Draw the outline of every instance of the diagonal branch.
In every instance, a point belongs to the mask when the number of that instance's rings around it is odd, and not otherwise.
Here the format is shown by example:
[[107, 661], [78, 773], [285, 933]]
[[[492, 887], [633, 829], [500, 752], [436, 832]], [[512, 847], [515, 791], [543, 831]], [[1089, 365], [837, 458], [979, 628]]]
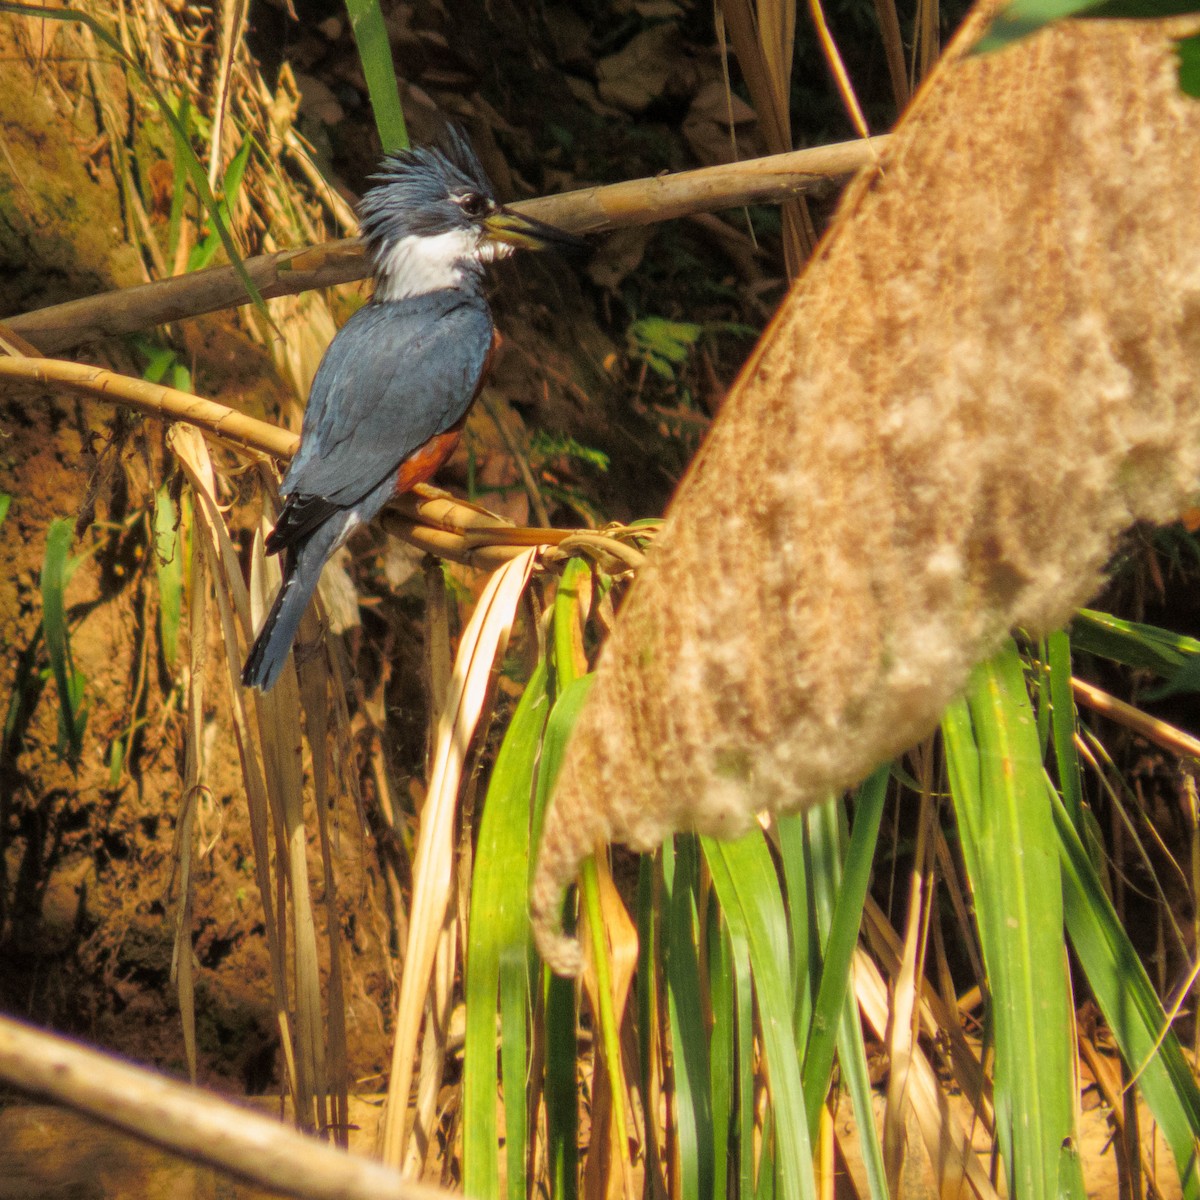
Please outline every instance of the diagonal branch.
[[194, 1161], [205, 1163], [271, 1190], [310, 1200], [444, 1200], [452, 1194], [427, 1185], [403, 1180], [399, 1173], [372, 1159], [346, 1153], [207, 1092], [0, 1015], [0, 1080], [25, 1092], [41, 1096]]
[[[582, 550], [614, 572], [637, 568], [643, 557], [619, 532], [519, 527], [477, 505], [463, 502], [438, 489], [424, 486], [396, 500], [383, 515], [384, 528], [420, 550], [472, 567], [492, 571], [531, 546], [560, 547], [563, 554]], [[61, 360], [0, 355], [0, 384], [7, 380], [64, 388], [100, 401], [124, 405], [160, 420], [188, 422], [244, 454], [260, 454], [283, 460], [290, 459], [298, 445], [297, 435], [208, 399], [90, 365]]]
[[20, 357], [0, 357], [0, 380], [21, 381], [64, 388], [98, 400], [121, 404], [160, 419], [185, 421], [244, 451], [255, 451], [275, 457], [290, 458], [298, 446], [298, 436], [281, 428], [248, 416], [226, 406], [191, 394], [91, 365], [55, 359]]
[[[629, 226], [650, 224], [696, 213], [759, 203], [773, 203], [795, 196], [820, 181], [845, 176], [874, 161], [886, 138], [876, 138], [791, 152], [755, 160], [581, 190], [512, 205], [516, 209], [575, 233], [598, 233]], [[68, 302], [9, 318], [5, 325], [45, 353], [58, 353], [81, 344], [251, 302], [241, 279], [233, 267], [225, 266]], [[370, 274], [363, 247], [357, 239], [343, 239], [313, 247], [293, 249], [243, 260], [244, 272], [265, 299], [354, 281]]]

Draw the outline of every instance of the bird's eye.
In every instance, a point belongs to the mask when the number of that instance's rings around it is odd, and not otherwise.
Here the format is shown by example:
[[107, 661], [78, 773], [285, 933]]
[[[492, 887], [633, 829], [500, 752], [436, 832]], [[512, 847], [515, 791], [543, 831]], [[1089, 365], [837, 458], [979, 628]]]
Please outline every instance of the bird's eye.
[[468, 217], [477, 218], [486, 215], [490, 208], [490, 203], [487, 197], [477, 192], [470, 192], [460, 197], [458, 201], [463, 211]]

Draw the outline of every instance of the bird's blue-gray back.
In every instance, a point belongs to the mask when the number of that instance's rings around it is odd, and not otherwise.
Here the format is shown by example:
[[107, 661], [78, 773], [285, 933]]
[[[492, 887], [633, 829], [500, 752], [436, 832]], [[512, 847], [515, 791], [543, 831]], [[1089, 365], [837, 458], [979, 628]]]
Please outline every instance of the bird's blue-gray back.
[[314, 379], [304, 419], [301, 447], [282, 482], [282, 495], [320, 496], [345, 509], [357, 504], [397, 470], [397, 465], [439, 433], [447, 432], [466, 414], [476, 394], [491, 346], [493, 326], [487, 303], [479, 294], [441, 291], [394, 301], [369, 303], [357, 311], [332, 343]]

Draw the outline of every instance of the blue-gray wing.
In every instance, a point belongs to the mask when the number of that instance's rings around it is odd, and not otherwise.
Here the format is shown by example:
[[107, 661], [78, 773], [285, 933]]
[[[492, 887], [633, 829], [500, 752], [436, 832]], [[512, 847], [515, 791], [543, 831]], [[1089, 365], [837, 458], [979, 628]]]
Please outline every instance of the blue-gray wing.
[[493, 325], [485, 300], [457, 292], [437, 292], [396, 301], [369, 303], [354, 314], [331, 343], [313, 381], [303, 423], [301, 446], [282, 483], [281, 493], [296, 500], [318, 496], [335, 508], [349, 508], [361, 501], [431, 438], [452, 428], [464, 416], [476, 395], [491, 347]]

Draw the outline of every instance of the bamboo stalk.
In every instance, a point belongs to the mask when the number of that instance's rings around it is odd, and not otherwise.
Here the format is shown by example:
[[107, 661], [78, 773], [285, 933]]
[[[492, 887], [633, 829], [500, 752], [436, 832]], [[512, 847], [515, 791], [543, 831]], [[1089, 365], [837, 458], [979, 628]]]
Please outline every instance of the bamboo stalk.
[[[515, 204], [511, 207], [575, 233], [596, 233], [754, 203], [775, 203], [798, 195], [819, 181], [848, 175], [875, 161], [886, 137], [813, 148], [737, 163], [585, 189]], [[6, 327], [49, 355], [87, 343], [250, 302], [241, 280], [232, 267], [224, 266], [68, 302], [8, 318]], [[265, 299], [359, 280], [369, 275], [369, 265], [359, 239], [341, 240], [244, 259], [246, 272]]]
[[103, 401], [121, 404], [160, 419], [185, 421], [241, 449], [256, 451], [279, 458], [290, 458], [298, 445], [297, 435], [204, 398], [91, 365], [56, 359], [21, 357], [0, 357], [0, 381], [10, 380], [63, 388]]
[[[581, 549], [612, 563], [617, 570], [639, 567], [643, 557], [636, 547], [600, 531], [518, 527], [478, 506], [461, 501], [437, 488], [422, 485], [413, 492], [396, 499], [382, 515], [382, 526], [421, 551], [490, 572], [531, 546], [563, 546], [564, 550]], [[0, 356], [0, 383], [6, 380], [63, 388], [106, 402], [120, 404], [164, 421], [180, 421], [198, 427], [243, 453], [258, 453], [282, 460], [290, 460], [299, 443], [297, 435], [208, 399], [94, 366], [56, 359]]]
[[205, 1163], [263, 1187], [308, 1200], [444, 1200], [452, 1194], [427, 1185], [404, 1181], [398, 1173], [376, 1161], [333, 1148], [284, 1125], [206, 1092], [28, 1025], [0, 1015], [0, 1079], [21, 1091], [44, 1097], [191, 1160]]

